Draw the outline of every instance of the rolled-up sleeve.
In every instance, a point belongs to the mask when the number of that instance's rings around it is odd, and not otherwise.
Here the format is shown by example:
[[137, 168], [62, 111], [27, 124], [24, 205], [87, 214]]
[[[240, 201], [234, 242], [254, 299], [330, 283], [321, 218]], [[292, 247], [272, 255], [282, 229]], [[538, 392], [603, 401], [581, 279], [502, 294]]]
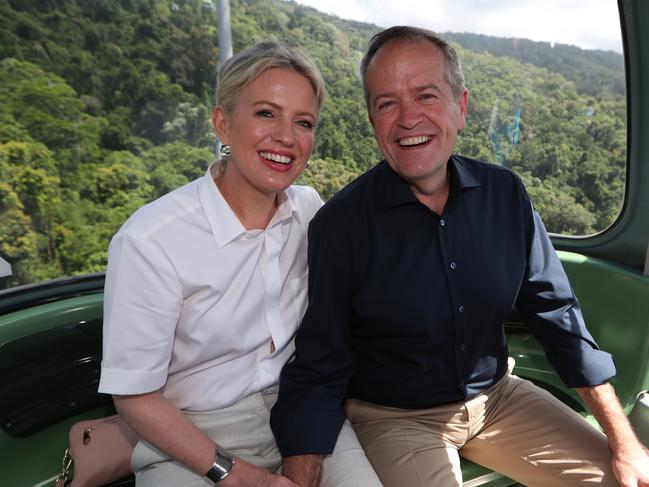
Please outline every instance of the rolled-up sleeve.
[[109, 250], [109, 259], [106, 277], [104, 301], [103, 354], [99, 392], [124, 395], [150, 392], [161, 388], [166, 382], [173, 345], [175, 329], [182, 306], [182, 289], [175, 271], [163, 249], [155, 242], [138, 236], [119, 234], [113, 238]]
[[308, 261], [309, 265], [309, 303], [305, 316], [296, 336], [296, 355], [283, 369], [280, 380], [279, 398], [272, 411], [271, 424], [282, 456], [309, 454], [328, 454], [332, 452], [345, 417], [343, 403], [347, 387], [353, 371], [353, 358], [350, 325], [352, 284], [350, 274], [350, 246], [345, 244], [344, 232], [326, 232], [326, 225], [316, 217], [309, 227]]
[[594, 339], [587, 330], [579, 304], [539, 215], [534, 211], [528, 199], [529, 210], [527, 226], [528, 234], [528, 263], [516, 304], [527, 323], [531, 332], [543, 347], [547, 358], [565, 384], [570, 387], [582, 387], [602, 384], [615, 376], [616, 370], [612, 356], [607, 352], [600, 350]]

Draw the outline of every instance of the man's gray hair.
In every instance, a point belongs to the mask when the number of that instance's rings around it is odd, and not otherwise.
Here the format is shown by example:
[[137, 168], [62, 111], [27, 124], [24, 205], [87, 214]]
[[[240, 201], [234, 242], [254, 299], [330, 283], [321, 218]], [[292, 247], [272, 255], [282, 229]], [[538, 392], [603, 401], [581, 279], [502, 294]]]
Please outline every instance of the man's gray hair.
[[369, 110], [369, 96], [367, 84], [367, 70], [370, 63], [380, 49], [388, 43], [394, 43], [429, 42], [439, 48], [443, 54], [446, 60], [445, 79], [450, 86], [455, 97], [459, 99], [465, 87], [465, 81], [460, 61], [456, 51], [451, 45], [434, 32], [429, 30], [415, 27], [405, 26], [394, 26], [375, 34], [370, 40], [368, 49], [361, 62], [361, 75], [366, 104]]

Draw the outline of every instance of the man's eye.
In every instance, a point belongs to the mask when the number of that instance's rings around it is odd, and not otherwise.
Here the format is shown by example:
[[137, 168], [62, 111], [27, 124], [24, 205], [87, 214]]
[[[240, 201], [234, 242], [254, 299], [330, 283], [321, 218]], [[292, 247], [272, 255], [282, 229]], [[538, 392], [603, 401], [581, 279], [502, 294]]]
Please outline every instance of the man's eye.
[[424, 93], [420, 95], [420, 99], [425, 101], [428, 100], [433, 100], [437, 99], [437, 96], [435, 94], [431, 93]]
[[392, 101], [383, 101], [385, 102], [381, 102], [377, 107], [378, 111], [386, 109], [392, 106], [395, 103]]
[[259, 110], [256, 114], [257, 116], [262, 117], [269, 118], [273, 117], [273, 113], [269, 110]]

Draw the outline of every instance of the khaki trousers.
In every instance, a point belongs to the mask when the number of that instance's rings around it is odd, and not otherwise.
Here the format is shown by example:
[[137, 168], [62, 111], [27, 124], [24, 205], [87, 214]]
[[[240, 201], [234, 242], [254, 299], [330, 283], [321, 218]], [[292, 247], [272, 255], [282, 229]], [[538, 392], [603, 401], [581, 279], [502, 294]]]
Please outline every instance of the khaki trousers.
[[385, 487], [453, 487], [462, 485], [460, 456], [501, 473], [527, 486], [547, 487], [600, 485], [618, 486], [611, 469], [611, 456], [606, 437], [577, 413], [546, 391], [516, 376], [506, 375], [501, 381], [483, 393], [467, 401], [421, 410], [407, 410], [381, 406], [351, 399], [346, 403], [347, 414], [369, 459]]

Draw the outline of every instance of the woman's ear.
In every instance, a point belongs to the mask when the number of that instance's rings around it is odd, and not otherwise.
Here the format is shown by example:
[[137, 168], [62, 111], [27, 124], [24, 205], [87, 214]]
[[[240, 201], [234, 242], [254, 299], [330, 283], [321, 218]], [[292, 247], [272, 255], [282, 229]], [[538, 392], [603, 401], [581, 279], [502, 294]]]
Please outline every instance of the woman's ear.
[[216, 134], [218, 138], [222, 144], [229, 145], [230, 141], [230, 127], [229, 118], [224, 110], [222, 106], [218, 106], [213, 109], [212, 116], [212, 121]]

